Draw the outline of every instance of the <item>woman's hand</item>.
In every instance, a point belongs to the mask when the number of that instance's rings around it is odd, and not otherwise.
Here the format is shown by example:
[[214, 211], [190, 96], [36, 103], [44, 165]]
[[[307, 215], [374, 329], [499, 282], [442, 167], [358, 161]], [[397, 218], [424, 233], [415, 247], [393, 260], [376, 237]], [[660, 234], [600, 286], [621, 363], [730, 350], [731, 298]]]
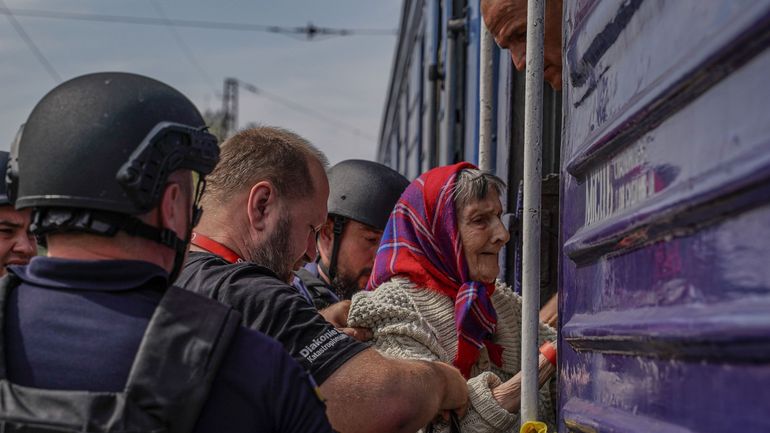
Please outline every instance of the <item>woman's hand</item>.
[[373, 333], [370, 329], [366, 328], [358, 327], [345, 327], [343, 328], [337, 328], [337, 330], [359, 341], [364, 342], [371, 340], [373, 337]]
[[[512, 413], [518, 412], [520, 408], [521, 392], [521, 371], [509, 380], [492, 389], [492, 395], [497, 400], [501, 407]], [[556, 367], [549, 362], [546, 357], [541, 354], [539, 357], [538, 372], [538, 379], [539, 387], [541, 387], [555, 374]]]
[[539, 314], [539, 318], [540, 322], [544, 323], [556, 329], [558, 324], [558, 295], [553, 295], [540, 310]]
[[351, 304], [351, 300], [343, 300], [327, 307], [319, 311], [319, 314], [328, 322], [337, 328], [343, 328], [347, 327], [348, 316]]
[[343, 300], [327, 307], [319, 311], [319, 313], [326, 321], [330, 323], [341, 332], [359, 341], [365, 342], [373, 338], [373, 334], [370, 329], [358, 327], [347, 327], [348, 316], [351, 304], [351, 300]]

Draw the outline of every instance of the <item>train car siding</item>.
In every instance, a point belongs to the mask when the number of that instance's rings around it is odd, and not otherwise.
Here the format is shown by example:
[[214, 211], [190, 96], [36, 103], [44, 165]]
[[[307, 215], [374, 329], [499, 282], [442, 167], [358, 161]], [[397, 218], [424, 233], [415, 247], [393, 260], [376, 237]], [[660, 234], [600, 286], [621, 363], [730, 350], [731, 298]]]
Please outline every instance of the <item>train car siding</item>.
[[[624, 432], [705, 433], [733, 431], [770, 432], [770, 185], [770, 49], [770, 0], [602, 0], [564, 1], [564, 92], [554, 92], [546, 85], [544, 98], [542, 296], [560, 290], [560, 383], [559, 432]], [[405, 0], [400, 34], [382, 126], [378, 158], [411, 178], [432, 167], [462, 160], [478, 162], [478, 0]], [[513, 69], [507, 50], [496, 53], [495, 172], [510, 184], [504, 207], [515, 213], [522, 170], [524, 78]], [[516, 263], [520, 242], [517, 224], [511, 224], [512, 239], [501, 258], [503, 278], [515, 286], [521, 272]]]

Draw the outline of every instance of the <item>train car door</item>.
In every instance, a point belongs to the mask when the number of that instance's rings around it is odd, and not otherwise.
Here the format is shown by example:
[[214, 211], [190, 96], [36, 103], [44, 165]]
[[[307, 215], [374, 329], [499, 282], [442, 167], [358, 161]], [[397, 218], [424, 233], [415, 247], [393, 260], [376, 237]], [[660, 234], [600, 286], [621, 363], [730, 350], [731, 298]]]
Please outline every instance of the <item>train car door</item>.
[[562, 252], [560, 268], [560, 432], [770, 432], [770, 84], [770, 0], [577, 0], [564, 2], [565, 62], [563, 109], [561, 224]]

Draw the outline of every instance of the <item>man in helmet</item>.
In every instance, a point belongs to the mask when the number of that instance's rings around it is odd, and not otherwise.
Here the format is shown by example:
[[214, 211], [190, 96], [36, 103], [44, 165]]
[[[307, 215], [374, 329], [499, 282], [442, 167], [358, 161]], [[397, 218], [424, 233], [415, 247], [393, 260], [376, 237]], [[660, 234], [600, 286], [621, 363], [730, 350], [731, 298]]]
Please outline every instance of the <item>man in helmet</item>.
[[220, 158], [216, 138], [206, 131], [202, 117], [192, 103], [175, 89], [144, 76], [122, 73], [100, 73], [78, 77], [56, 87], [36, 105], [12, 149], [8, 186], [17, 209], [32, 213], [31, 231], [48, 239], [48, 257], [34, 257], [28, 266], [10, 266], [8, 275], [0, 282], [0, 324], [4, 329], [0, 361], [0, 430], [48, 432], [117, 431], [145, 432], [329, 432], [323, 406], [302, 369], [272, 339], [239, 326], [240, 315], [228, 307], [172, 286], [185, 257], [192, 229], [201, 215], [198, 202], [206, 177]]
[[30, 210], [17, 211], [10, 202], [7, 191], [6, 180], [6, 171], [9, 156], [8, 152], [0, 151], [0, 276], [5, 275], [7, 265], [22, 265], [27, 263], [36, 252], [36, 240], [29, 230], [30, 220]]
[[393, 207], [409, 183], [405, 177], [387, 166], [375, 162], [363, 160], [345, 160], [328, 169], [329, 189], [328, 216], [318, 235], [317, 244], [319, 257], [317, 262], [310, 263], [296, 273], [295, 285], [301, 290], [305, 290], [311, 295], [316, 308], [322, 310], [339, 301], [351, 299], [352, 295], [366, 286], [383, 231]]
[[194, 235], [191, 251], [179, 280], [180, 286], [209, 296], [242, 312], [244, 324], [261, 331], [280, 341], [286, 349], [318, 382], [327, 404], [327, 413], [334, 429], [343, 432], [414, 432], [423, 427], [440, 412], [452, 410], [462, 412], [467, 400], [468, 384], [455, 368], [440, 362], [409, 361], [386, 358], [370, 347], [340, 332], [320, 315], [311, 302], [300, 294], [291, 284], [294, 272], [307, 260], [316, 260], [316, 234], [326, 220], [329, 187], [325, 170], [326, 156], [302, 137], [281, 128], [259, 127], [240, 131], [221, 145], [221, 161], [209, 177], [202, 203], [205, 213]]

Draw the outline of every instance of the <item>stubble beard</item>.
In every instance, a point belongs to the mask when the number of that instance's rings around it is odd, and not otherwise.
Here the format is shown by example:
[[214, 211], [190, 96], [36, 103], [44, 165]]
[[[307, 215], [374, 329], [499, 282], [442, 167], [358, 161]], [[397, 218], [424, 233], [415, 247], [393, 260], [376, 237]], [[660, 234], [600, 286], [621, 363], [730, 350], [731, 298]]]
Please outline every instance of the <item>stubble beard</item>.
[[290, 281], [295, 260], [290, 257], [290, 253], [291, 219], [287, 212], [281, 216], [276, 229], [265, 242], [250, 249], [251, 261], [254, 263], [267, 268], [274, 272], [282, 281]]
[[[361, 275], [351, 276], [338, 272], [335, 276], [331, 283], [331, 285], [340, 300], [350, 300], [354, 294], [364, 289], [358, 285], [358, 281]], [[371, 272], [371, 270], [366, 270], [363, 272]]]

